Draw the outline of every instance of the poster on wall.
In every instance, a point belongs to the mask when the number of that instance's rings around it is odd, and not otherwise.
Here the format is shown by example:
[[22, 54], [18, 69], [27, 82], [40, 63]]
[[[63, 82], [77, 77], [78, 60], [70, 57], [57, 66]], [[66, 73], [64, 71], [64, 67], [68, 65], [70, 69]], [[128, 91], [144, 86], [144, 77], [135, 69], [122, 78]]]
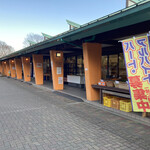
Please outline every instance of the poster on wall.
[[132, 104], [133, 111], [138, 112], [150, 112], [150, 50], [149, 37], [148, 35], [144, 35], [146, 36], [135, 37], [128, 39], [122, 41], [123, 50], [124, 52], [124, 56], [126, 64], [126, 67], [128, 79], [130, 89], [130, 93]]
[[58, 77], [58, 84], [63, 84], [63, 77]]
[[61, 74], [62, 73], [61, 69], [62, 71], [61, 67], [57, 67], [57, 75]]
[[37, 63], [37, 67], [40, 68], [42, 68], [42, 63]]

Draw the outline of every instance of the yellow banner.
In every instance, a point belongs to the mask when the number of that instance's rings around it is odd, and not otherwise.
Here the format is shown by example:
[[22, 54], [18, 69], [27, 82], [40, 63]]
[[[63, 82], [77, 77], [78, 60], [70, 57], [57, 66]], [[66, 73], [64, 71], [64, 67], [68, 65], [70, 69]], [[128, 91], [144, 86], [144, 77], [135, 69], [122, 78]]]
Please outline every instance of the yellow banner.
[[122, 44], [125, 58], [126, 66], [127, 73], [130, 90], [130, 94], [132, 102], [132, 105], [133, 111], [138, 112], [150, 112], [150, 56], [149, 37], [147, 36], [140, 36], [142, 37], [133, 38], [125, 40], [122, 41]]

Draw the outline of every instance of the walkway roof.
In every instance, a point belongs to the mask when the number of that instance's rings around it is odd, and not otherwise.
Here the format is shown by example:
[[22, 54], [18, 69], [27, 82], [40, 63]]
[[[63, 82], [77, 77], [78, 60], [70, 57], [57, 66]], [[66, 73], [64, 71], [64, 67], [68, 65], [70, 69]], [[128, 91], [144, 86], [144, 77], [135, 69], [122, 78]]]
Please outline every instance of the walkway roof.
[[132, 0], [133, 2], [138, 3], [144, 0]]
[[[86, 24], [80, 26], [79, 28], [70, 30], [63, 33], [57, 35], [53, 37], [52, 38], [41, 42], [30, 46], [20, 50], [12, 53], [6, 56], [1, 58], [0, 60], [3, 60], [27, 54], [33, 52], [41, 51], [45, 49], [50, 49], [48, 50], [55, 49], [53, 48], [62, 44], [65, 44], [65, 41], [70, 42], [85, 40], [87, 38], [100, 34], [108, 32], [114, 30], [118, 29], [137, 24], [145, 22], [150, 21], [150, 1], [143, 1], [137, 4], [108, 15], [90, 22]], [[147, 30], [147, 26], [146, 29], [147, 33], [148, 32]]]
[[50, 38], [48, 39], [52, 38], [52, 36], [44, 33], [41, 34], [46, 38]]
[[79, 28], [80, 28], [81, 25], [78, 24], [69, 20], [66, 20], [68, 24], [74, 27]]

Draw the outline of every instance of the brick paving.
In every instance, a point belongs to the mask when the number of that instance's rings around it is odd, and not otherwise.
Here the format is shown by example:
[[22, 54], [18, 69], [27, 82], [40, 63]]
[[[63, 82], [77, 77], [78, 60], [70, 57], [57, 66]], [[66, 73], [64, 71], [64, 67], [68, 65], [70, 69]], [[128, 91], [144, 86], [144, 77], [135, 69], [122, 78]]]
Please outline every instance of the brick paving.
[[13, 79], [3, 78], [5, 77], [0, 77], [0, 150], [150, 150], [150, 127], [145, 125], [140, 124], [137, 122], [123, 118], [97, 108], [91, 105], [84, 102], [80, 102], [69, 99], [69, 98], [57, 95], [53, 92], [45, 91], [38, 89], [32, 86]]

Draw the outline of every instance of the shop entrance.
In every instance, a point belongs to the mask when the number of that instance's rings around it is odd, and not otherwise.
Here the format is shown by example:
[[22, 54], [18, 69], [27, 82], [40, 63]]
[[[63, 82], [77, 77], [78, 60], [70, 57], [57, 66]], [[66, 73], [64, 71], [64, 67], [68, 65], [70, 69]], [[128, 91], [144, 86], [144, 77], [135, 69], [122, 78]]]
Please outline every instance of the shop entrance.
[[85, 81], [84, 68], [83, 55], [81, 54], [71, 54], [69, 55], [64, 55], [64, 80], [65, 84], [67, 84], [74, 87], [85, 88]]

